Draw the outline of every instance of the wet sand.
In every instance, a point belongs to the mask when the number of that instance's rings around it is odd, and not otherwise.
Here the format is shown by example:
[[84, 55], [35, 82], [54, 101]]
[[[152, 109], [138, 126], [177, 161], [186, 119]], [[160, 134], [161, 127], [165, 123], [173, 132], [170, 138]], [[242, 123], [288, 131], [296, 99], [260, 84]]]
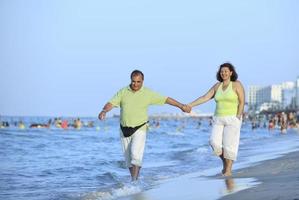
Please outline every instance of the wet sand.
[[153, 188], [134, 195], [123, 197], [118, 199], [125, 200], [190, 200], [196, 200], [200, 199], [211, 200], [215, 199], [228, 200], [254, 200], [259, 199], [268, 200], [299, 200], [299, 151], [295, 152], [289, 153], [281, 157], [270, 160], [266, 160], [249, 167], [233, 171], [234, 176], [227, 178], [216, 176], [205, 177], [199, 173], [195, 173], [180, 177], [165, 181]]
[[295, 152], [289, 153], [281, 157], [274, 159], [261, 162], [254, 166], [242, 169], [235, 171], [233, 177], [234, 179], [241, 178], [254, 178], [261, 183], [251, 188], [250, 188], [222, 197], [221, 200], [249, 200], [254, 199], [293, 200], [299, 200], [299, 151]]

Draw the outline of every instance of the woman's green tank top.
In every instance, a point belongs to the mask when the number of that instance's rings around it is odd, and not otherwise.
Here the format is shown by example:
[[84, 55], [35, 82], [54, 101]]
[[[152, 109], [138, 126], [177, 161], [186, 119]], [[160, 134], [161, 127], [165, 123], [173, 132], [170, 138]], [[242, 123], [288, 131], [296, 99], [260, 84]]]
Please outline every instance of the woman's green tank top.
[[214, 98], [216, 102], [216, 106], [215, 115], [218, 116], [232, 116], [237, 115], [238, 105], [239, 104], [238, 97], [235, 91], [233, 91], [232, 84], [232, 82], [230, 82], [228, 86], [224, 92], [222, 88], [223, 84], [224, 83], [221, 83], [217, 90], [215, 95]]

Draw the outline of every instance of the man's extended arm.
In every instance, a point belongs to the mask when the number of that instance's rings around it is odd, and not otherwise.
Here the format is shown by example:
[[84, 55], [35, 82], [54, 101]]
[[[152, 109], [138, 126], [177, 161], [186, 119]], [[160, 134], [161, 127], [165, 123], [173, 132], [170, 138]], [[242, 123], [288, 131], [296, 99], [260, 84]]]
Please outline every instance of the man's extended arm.
[[179, 108], [184, 112], [189, 112], [192, 110], [184, 104], [181, 103], [170, 97], [167, 98], [165, 103], [169, 104], [170, 105], [175, 106]]
[[110, 111], [111, 109], [112, 111], [113, 106], [109, 101], [108, 104], [107, 102], [100, 113], [99, 112], [98, 118], [101, 120], [105, 119], [106, 113]]

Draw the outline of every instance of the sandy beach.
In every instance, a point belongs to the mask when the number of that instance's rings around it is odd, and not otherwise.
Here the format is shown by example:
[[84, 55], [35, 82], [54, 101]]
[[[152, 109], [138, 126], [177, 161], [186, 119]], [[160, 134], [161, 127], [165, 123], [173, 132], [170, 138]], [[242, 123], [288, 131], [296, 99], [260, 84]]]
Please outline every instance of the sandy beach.
[[299, 200], [299, 151], [295, 152], [289, 153], [282, 157], [275, 159], [265, 161], [260, 163], [255, 166], [250, 167], [243, 169], [238, 170], [234, 172], [233, 178], [251, 178], [253, 177], [257, 179], [257, 181], [261, 183], [254, 187], [243, 190], [223, 197], [222, 200], [235, 200], [239, 199], [246, 200], [256, 199], [295, 200]]
[[258, 199], [273, 200], [299, 200], [299, 150], [274, 159], [263, 161], [252, 166], [234, 171], [233, 177], [227, 178], [216, 176], [204, 177], [198, 173], [194, 173], [190, 175], [179, 177], [163, 183], [154, 188], [137, 194], [121, 198], [123, 200], [172, 200], [176, 199], [179, 200], [218, 199], [225, 200], [254, 200]]

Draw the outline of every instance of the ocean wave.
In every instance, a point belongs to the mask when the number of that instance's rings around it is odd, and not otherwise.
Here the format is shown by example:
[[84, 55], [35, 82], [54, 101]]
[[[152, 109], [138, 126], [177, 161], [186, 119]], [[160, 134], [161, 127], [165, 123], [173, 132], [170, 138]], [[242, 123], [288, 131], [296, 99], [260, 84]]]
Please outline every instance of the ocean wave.
[[[107, 125], [112, 128], [105, 132], [86, 131], [82, 128], [80, 132], [76, 130], [46, 129], [0, 129], [0, 153], [2, 160], [0, 178], [2, 176], [0, 190], [7, 191], [8, 198], [14, 199], [48, 199], [49, 195], [54, 194], [53, 199], [115, 199], [137, 193], [148, 187], [128, 184], [123, 182], [130, 180], [130, 173], [125, 164], [119, 136], [119, 121], [114, 121]], [[199, 128], [188, 125], [180, 132], [175, 129], [182, 126], [176, 122], [166, 121], [161, 127], [150, 131], [146, 143], [143, 166], [140, 179], [150, 186], [154, 186], [162, 180], [198, 171], [205, 174], [207, 169], [221, 166], [219, 158], [213, 155], [208, 143], [211, 127], [204, 124]], [[238, 162], [256, 160], [255, 156], [262, 155], [268, 157], [274, 152], [282, 152], [286, 149], [295, 149], [299, 143], [299, 136], [290, 130], [291, 134], [280, 135], [280, 129], [270, 132], [266, 129], [259, 129], [252, 131], [250, 127], [242, 127]], [[25, 194], [31, 193], [31, 198], [26, 198]], [[0, 194], [0, 199], [7, 197]], [[37, 191], [31, 188], [39, 188]]]
[[142, 184], [132, 183], [128, 183], [126, 184], [121, 184], [121, 186], [117, 188], [109, 188], [99, 191], [90, 192], [82, 194], [79, 195], [79, 199], [82, 200], [113, 200], [122, 197], [139, 193], [140, 192], [144, 189], [143, 188]]
[[102, 183], [106, 184], [104, 185], [109, 184], [114, 183], [114, 184], [119, 182], [120, 180], [120, 179], [117, 175], [116, 173], [111, 172], [107, 172], [100, 175], [98, 175], [97, 174], [96, 179]]
[[185, 136], [185, 134], [180, 130], [175, 131], [177, 132], [165, 132], [167, 135], [172, 136]]
[[207, 153], [209, 149], [208, 145], [204, 145], [200, 147], [197, 147], [180, 151], [176, 151], [171, 157], [171, 159], [183, 161], [191, 161], [195, 160], [196, 157], [198, 157], [198, 155], [202, 155]]

